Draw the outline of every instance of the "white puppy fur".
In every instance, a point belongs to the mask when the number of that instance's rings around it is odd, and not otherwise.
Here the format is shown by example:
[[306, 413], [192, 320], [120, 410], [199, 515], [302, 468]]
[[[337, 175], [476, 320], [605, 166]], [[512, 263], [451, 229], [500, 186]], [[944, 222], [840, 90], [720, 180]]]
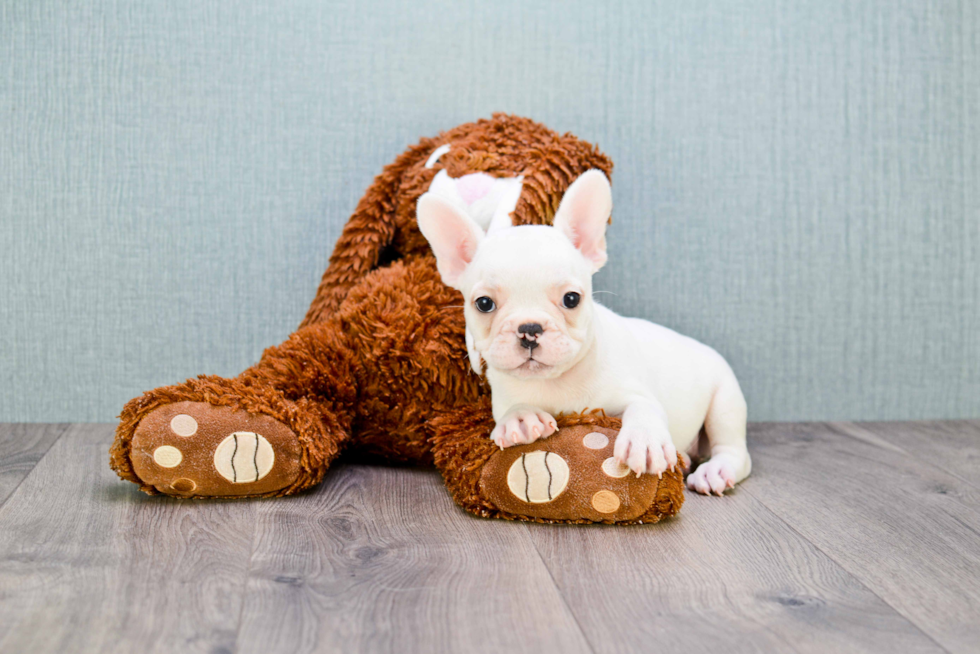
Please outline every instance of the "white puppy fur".
[[421, 196], [417, 210], [418, 224], [436, 255], [439, 272], [446, 284], [462, 292], [465, 300], [466, 342], [473, 369], [479, 374], [485, 361], [496, 425], [490, 437], [502, 448], [548, 436], [557, 430], [554, 414], [602, 407], [607, 414], [622, 416], [622, 428], [615, 442], [614, 457], [636, 473], [660, 474], [678, 464], [678, 451], [698, 455], [702, 426], [708, 442], [700, 444], [709, 458], [688, 476], [688, 487], [705, 494], [721, 494], [749, 475], [752, 463], [746, 446], [746, 404], [735, 375], [725, 360], [710, 347], [651, 322], [620, 316], [592, 300], [592, 275], [606, 263], [605, 229], [612, 210], [611, 188], [603, 172], [592, 170], [579, 177], [566, 191], [551, 226], [526, 226], [492, 229], [488, 235], [457, 204], [432, 191]]

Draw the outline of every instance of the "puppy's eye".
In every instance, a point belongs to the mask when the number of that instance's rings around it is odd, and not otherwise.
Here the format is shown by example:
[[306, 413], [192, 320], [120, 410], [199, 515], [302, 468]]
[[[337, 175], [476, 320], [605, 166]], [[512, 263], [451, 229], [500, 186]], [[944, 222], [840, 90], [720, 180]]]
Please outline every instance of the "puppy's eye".
[[494, 301], [490, 298], [486, 296], [482, 296], [476, 299], [475, 304], [479, 311], [485, 313], [489, 313], [493, 311], [496, 307]]
[[578, 306], [580, 302], [580, 294], [573, 292], [567, 292], [563, 297], [563, 305], [565, 308], [572, 309]]

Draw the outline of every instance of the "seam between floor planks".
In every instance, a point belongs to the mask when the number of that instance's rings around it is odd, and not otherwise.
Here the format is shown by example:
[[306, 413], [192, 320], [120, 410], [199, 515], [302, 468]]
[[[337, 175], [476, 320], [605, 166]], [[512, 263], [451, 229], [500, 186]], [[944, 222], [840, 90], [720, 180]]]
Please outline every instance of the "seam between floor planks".
[[579, 619], [577, 614], [572, 608], [564, 590], [554, 577], [553, 572], [541, 552], [528, 524], [524, 523], [523, 528], [541, 563], [548, 574], [552, 584], [559, 596], [567, 612], [571, 616], [583, 639], [592, 653], [597, 654], [595, 646], [589, 637]]
[[[859, 461], [876, 461], [873, 451], [882, 450], [882, 460], [885, 466], [897, 466], [895, 470], [922, 470], [927, 478], [947, 477], [945, 484], [950, 484], [950, 501], [956, 496], [961, 503], [955, 506], [956, 511], [946, 513], [949, 519], [954, 520], [964, 529], [973, 534], [977, 533], [974, 520], [974, 509], [962, 504], [974, 496], [973, 491], [978, 487], [970, 480], [964, 479], [959, 475], [941, 465], [942, 458], [928, 457], [928, 451], [931, 442], [928, 436], [935, 432], [935, 450], [942, 450], [948, 460], [958, 452], [957, 447], [963, 447], [963, 438], [942, 440], [940, 437], [946, 428], [962, 432], [963, 428], [955, 424], [937, 422], [934, 429], [930, 432], [929, 423], [895, 423], [895, 442], [888, 439], [892, 428], [887, 424], [874, 424], [874, 430], [859, 423], [838, 422], [840, 423], [812, 423], [808, 426], [795, 425], [797, 429], [810, 430], [814, 432], [822, 431], [838, 439], [836, 450], [838, 454], [844, 450], [840, 443], [853, 441], [859, 447], [865, 448]], [[751, 478], [744, 486], [740, 486], [737, 492], [744, 493], [796, 538], [810, 546], [867, 592], [896, 614], [896, 623], [899, 619], [910, 627], [908, 634], [924, 635], [926, 641], [941, 651], [956, 651], [956, 642], [952, 640], [953, 648], [940, 644], [919, 621], [917, 613], [908, 614], [893, 603], [896, 599], [900, 602], [903, 598], [894, 594], [895, 590], [885, 582], [885, 586], [881, 585], [882, 580], [876, 577], [873, 570], [869, 576], [859, 562], [848, 558], [852, 551], [846, 543], [841, 544], [844, 549], [837, 548], [834, 542], [821, 537], [819, 532], [809, 531], [811, 537], [807, 537], [799, 528], [807, 529], [812, 526], [805, 521], [797, 524], [792, 521], [799, 517], [792, 513], [785, 513], [794, 505], [782, 503], [777, 495], [770, 495], [779, 488], [770, 488], [764, 484], [757, 490]], [[580, 635], [580, 641], [584, 648], [593, 653], [601, 650], [602, 642], [598, 650], [592, 639], [596, 637], [596, 632], [585, 624], [571, 607], [576, 603], [568, 590], [560, 586], [555, 575], [561, 573], [561, 561], [552, 561], [559, 566], [554, 569], [548, 565], [543, 546], [547, 551], [548, 545], [539, 538], [546, 532], [537, 533], [537, 537], [532, 537], [535, 526], [524, 523], [519, 531], [527, 534], [536, 555], [545, 569], [549, 581], [560, 599], [566, 615], [570, 617]], [[84, 429], [86, 425], [36, 425], [40, 429], [52, 429], [52, 435], [38, 438], [36, 442], [42, 443], [30, 457], [37, 456], [30, 470], [21, 469], [25, 464], [20, 461], [10, 467], [10, 478], [15, 479], [20, 477], [7, 495], [0, 500], [0, 514], [13, 497], [25, 494], [19, 491], [26, 481], [39, 471], [39, 467], [50, 468], [53, 464], [49, 461], [47, 466], [42, 466], [61, 441], [76, 427]], [[248, 552], [248, 559], [241, 577], [244, 590], [236, 621], [228, 620], [228, 626], [234, 629], [231, 641], [235, 650], [242, 646], [239, 642], [239, 638], [249, 617], [245, 614], [248, 607], [244, 595], [261, 590], [252, 586], [253, 573], [259, 581], [264, 571], [261, 565], [256, 572], [256, 557], [261, 554], [260, 531], [254, 522], [249, 532], [247, 551], [242, 542], [241, 553]], [[187, 514], [187, 518], [206, 526], [210, 521], [202, 518], [209, 513], [239, 513], [241, 508], [238, 502], [223, 504], [220, 510], [206, 503], [191, 505], [180, 503], [184, 510], [164, 508], [169, 502], [153, 500], [141, 509], [135, 506], [130, 511], [138, 513], [150, 513], [163, 515], [178, 514]], [[764, 441], [759, 443], [755, 449], [758, 454], [760, 463], [765, 462], [758, 472], [764, 472], [764, 467], [781, 465], [779, 461], [793, 450], [786, 450], [787, 442], [773, 439], [769, 448]], [[255, 503], [244, 501], [259, 513], [293, 513], [298, 506], [293, 505], [303, 501], [299, 498], [287, 498], [283, 500], [272, 500]], [[939, 496], [927, 495], [915, 495], [905, 501], [913, 502], [908, 506], [915, 509], [916, 516], [932, 506], [941, 507], [945, 505], [935, 503]], [[424, 483], [432, 488], [430, 494], [450, 511], [460, 511], [450, 502], [440, 481], [431, 480]], [[780, 471], [775, 466], [770, 472], [768, 481], [792, 490], [792, 484], [788, 484], [786, 476], [793, 466], [789, 466], [786, 470]], [[98, 465], [101, 472], [97, 477], [104, 481], [111, 477], [113, 484], [127, 486], [108, 471], [106, 457], [100, 454]], [[393, 483], [397, 486], [411, 486], [416, 482], [403, 477], [400, 473], [384, 484], [388, 485]], [[815, 453], [824, 452], [833, 457], [835, 451], [832, 440], [828, 440], [829, 449], [815, 443], [812, 451]], [[975, 421], [968, 421], [967, 435], [972, 438], [980, 425]], [[477, 528], [480, 524], [493, 523], [498, 521], [484, 521], [465, 516], [474, 521], [472, 525]], [[381, 506], [385, 504], [384, 497], [369, 493], [368, 498], [374, 497]], [[12, 429], [11, 425], [0, 425], [0, 436], [5, 436], [4, 429]], [[966, 459], [958, 465], [962, 472], [964, 465], [969, 465], [973, 459]], [[391, 518], [388, 511], [384, 511], [385, 515], [379, 515], [383, 522]], [[19, 457], [31, 451], [31, 446], [15, 455]], [[795, 426], [790, 424], [781, 427], [791, 433]], [[103, 436], [106, 448], [111, 439], [108, 433]], [[872, 515], [868, 519], [873, 523], [881, 520]], [[858, 430], [865, 432], [866, 437], [852, 433]], [[331, 474], [323, 484], [331, 484], [331, 477], [337, 477]], [[848, 474], [846, 465], [840, 469], [842, 474]], [[767, 452], [775, 455], [775, 459], [768, 459]], [[53, 492], [54, 486], [47, 486], [47, 492]], [[582, 527], [583, 532], [594, 529], [589, 527]], [[5, 440], [0, 437], [0, 451]], [[837, 501], [847, 501], [845, 496], [841, 496]], [[831, 458], [825, 459], [824, 463], [835, 460]], [[45, 437], [51, 440], [45, 446]], [[616, 531], [616, 537], [620, 536], [622, 532]], [[780, 430], [780, 426], [774, 425], [775, 430]], [[892, 597], [892, 602], [888, 601], [885, 597]], [[878, 468], [879, 476], [884, 469]], [[555, 530], [564, 530], [559, 525]], [[966, 521], [960, 520], [958, 516], [962, 516]], [[335, 484], [340, 479], [332, 479]], [[376, 504], [369, 501], [368, 506]], [[145, 503], [137, 502], [140, 506]], [[906, 463], [900, 464], [903, 459]], [[323, 490], [312, 493], [317, 494]]]
[[[756, 424], [756, 452], [760, 453], [761, 484], [747, 484], [752, 496], [799, 532], [810, 535], [810, 541], [841, 567], [863, 583], [895, 611], [948, 651], [974, 651], [968, 644], [976, 631], [973, 620], [965, 616], [980, 600], [969, 575], [956, 574], [956, 566], [971, 565], [978, 560], [976, 549], [962, 548], [964, 536], [970, 542], [977, 530], [963, 519], [975, 524], [980, 516], [973, 501], [976, 487], [963, 483], [942, 466], [922, 464], [928, 458], [854, 422], [831, 423]], [[827, 492], [826, 502], [804, 503], [799, 492], [781, 493], [779, 488], [791, 488], [796, 481], [799, 474], [798, 482], [817, 497]], [[895, 423], [909, 429], [916, 447], [922, 447], [919, 435], [930, 423]], [[935, 439], [935, 451], [955, 456], [955, 447]], [[942, 530], [943, 520], [963, 530], [959, 532]], [[933, 573], [913, 582], [907, 574], [922, 575], [925, 569]], [[931, 523], [935, 529], [913, 536], [915, 531], [924, 529]], [[947, 554], [935, 557], [936, 546]], [[846, 524], [861, 526], [859, 530], [845, 528]], [[827, 455], [807, 458], [823, 451]], [[882, 541], [867, 541], [875, 537], [886, 539]], [[834, 529], [842, 529], [836, 540]], [[931, 603], [920, 598], [931, 595]], [[952, 603], [942, 611], [943, 602]]]
[[892, 425], [898, 428], [913, 428], [917, 427], [926, 428], [936, 423], [945, 424], [967, 425], [973, 429], [980, 430], [980, 421], [972, 420], [960, 420], [958, 421], [927, 421], [884, 423], [871, 422], [867, 423], [855, 422], [837, 422], [823, 423], [836, 433], [869, 444], [876, 444], [871, 440], [862, 438], [840, 426], [848, 426], [860, 430], [889, 445], [888, 449], [894, 449], [909, 457], [914, 457], [919, 454], [918, 462], [930, 466], [935, 470], [953, 477], [963, 483], [980, 491], [980, 482], [972, 478], [965, 477], [954, 470], [936, 463], [934, 459], [912, 451], [905, 447], [889, 442], [887, 437], [879, 432]]
[[[504, 521], [481, 520], [462, 511], [452, 501], [437, 472], [359, 465], [338, 465], [320, 487], [293, 498], [263, 502], [259, 507], [244, 610], [236, 640], [238, 651], [426, 651], [541, 651], [547, 641], [568, 651], [594, 652], [544, 564], [537, 557], [525, 525]], [[549, 640], [542, 627], [562, 627], [558, 640]]]
[[[9, 499], [14, 496], [17, 491], [27, 478], [61, 438], [72, 428], [73, 423], [43, 423], [39, 424], [27, 423], [5, 423], [0, 425], [0, 430], [10, 429], [11, 430], [19, 426], [26, 428], [30, 427], [45, 428], [60, 428], [56, 436], [54, 436], [40, 454], [29, 470], [24, 471], [20, 478], [9, 491], [2, 497], [0, 497], [0, 508], [1, 510]], [[4, 463], [0, 460], [0, 464]]]
[[[244, 578], [235, 559], [244, 559], [246, 544], [241, 537], [254, 531], [253, 503], [181, 502], [168, 498], [149, 498], [116, 477], [107, 464], [107, 451], [112, 439], [112, 426], [78, 423], [66, 430], [0, 510], [5, 529], [0, 529], [0, 597], [8, 629], [0, 629], [0, 651], [108, 651], [130, 649], [137, 644], [148, 652], [178, 649], [192, 642], [216, 651], [229, 644], [227, 635], [238, 628], [226, 608], [234, 602], [239, 583], [228, 584], [226, 580]], [[192, 586], [200, 592], [182, 592]]]
[[234, 635], [232, 652], [236, 654], [241, 651], [240, 639], [247, 601], [247, 595], [249, 591], [249, 582], [253, 567], [253, 563], [256, 555], [256, 543], [258, 536], [258, 519], [254, 519], [250, 535], [248, 559], [241, 581], [241, 590], [240, 594], [241, 600], [237, 618], [234, 625]]
[[[643, 634], [669, 649], [685, 650], [694, 637], [702, 648], [722, 647], [725, 651], [753, 651], [778, 649], [782, 651], [880, 651], [882, 644], [869, 635], [876, 629], [883, 633], [916, 636], [904, 651], [948, 652], [925, 635], [919, 627], [867, 588], [861, 580], [776, 516], [751, 495], [718, 498], [689, 495], [690, 503], [678, 518], [645, 527], [563, 526], [532, 525], [536, 546], [549, 542], [554, 550], [544, 557], [570, 606], [577, 608], [576, 616], [604, 652], [621, 651], [623, 634], [608, 628], [607, 621], [591, 619], [598, 613], [613, 616]], [[885, 611], [872, 613], [872, 622], [862, 623], [858, 630], [848, 629], [847, 611], [859, 608]], [[752, 563], [738, 555], [738, 542], [753, 541], [753, 547], [740, 553], [759, 560], [768, 544], [778, 544], [777, 558]], [[562, 565], [594, 565], [597, 557], [602, 570], [587, 578], [563, 569]], [[613, 579], [631, 594], [629, 599], [602, 593]], [[793, 603], [777, 607], [767, 602], [779, 595], [804, 602], [799, 613]], [[721, 540], [713, 538], [706, 551], [698, 552], [713, 527], [720, 527]], [[685, 579], [681, 588], [670, 570], [674, 562]], [[718, 588], [720, 592], [705, 599], [699, 588]], [[746, 573], [759, 563], [765, 566], [765, 574]], [[613, 565], [600, 560], [611, 552], [616, 557]], [[799, 619], [817, 621], [801, 629]], [[644, 554], [642, 548], [658, 542], [662, 543]], [[633, 636], [626, 649], [640, 647]], [[755, 625], [755, 629], [742, 629], [739, 622]], [[809, 596], [818, 600], [817, 604], [806, 603]], [[780, 567], [775, 580], [771, 570]]]
[[750, 491], [743, 489], [741, 490], [760, 502], [763, 507], [802, 539], [809, 543], [874, 596], [879, 598], [883, 603], [894, 611], [919, 633], [946, 653], [953, 651], [942, 645], [917, 622], [914, 617], [909, 615], [899, 607], [888, 601], [882, 594], [877, 591], [860, 575], [859, 571], [854, 570], [832, 552], [823, 548], [816, 542], [808, 538], [765, 503], [762, 499]]
[[840, 568], [842, 572], [848, 575], [902, 618], [919, 633], [945, 652], [951, 652], [927, 632], [912, 618], [893, 605], [857, 574], [842, 563], [838, 558], [805, 535], [766, 504], [764, 500], [752, 492], [750, 488], [741, 488], [740, 491], [752, 497], [770, 514], [800, 538], [808, 543]]

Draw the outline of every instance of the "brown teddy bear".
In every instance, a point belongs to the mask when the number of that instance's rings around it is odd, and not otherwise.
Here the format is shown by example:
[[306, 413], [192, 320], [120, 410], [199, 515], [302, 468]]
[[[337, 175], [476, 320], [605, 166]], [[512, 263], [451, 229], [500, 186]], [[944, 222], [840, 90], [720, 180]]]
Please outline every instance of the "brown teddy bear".
[[682, 472], [636, 477], [612, 461], [612, 444], [620, 421], [597, 412], [559, 417], [559, 433], [532, 444], [500, 450], [488, 438], [493, 425], [487, 384], [470, 369], [465, 346], [462, 295], [442, 284], [431, 250], [416, 226], [415, 203], [443, 170], [451, 181], [479, 172], [473, 179], [521, 178], [510, 219], [515, 224], [550, 224], [564, 192], [577, 176], [594, 167], [611, 174], [612, 162], [594, 146], [568, 134], [560, 135], [526, 118], [499, 114], [422, 140], [387, 165], [364, 195], [342, 233], [305, 320], [284, 344], [267, 349], [258, 363], [233, 379], [205, 376], [149, 391], [125, 404], [110, 452], [110, 465], [124, 479], [137, 483], [143, 491], [182, 497], [284, 496], [318, 484], [341, 452], [380, 462], [438, 466], [454, 499], [465, 509], [481, 516], [553, 522], [651, 523], [677, 512], [683, 501]]

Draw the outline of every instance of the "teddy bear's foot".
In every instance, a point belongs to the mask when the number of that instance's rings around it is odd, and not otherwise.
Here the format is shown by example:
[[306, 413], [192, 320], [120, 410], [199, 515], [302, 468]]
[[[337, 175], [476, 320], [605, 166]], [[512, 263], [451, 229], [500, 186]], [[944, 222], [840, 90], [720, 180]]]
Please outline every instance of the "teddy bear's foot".
[[301, 446], [296, 434], [289, 428], [274, 418], [230, 407], [214, 406], [204, 402], [183, 401], [164, 405], [150, 412], [141, 419], [133, 435], [130, 452], [133, 470], [143, 484], [165, 494], [184, 497], [234, 497], [272, 494], [294, 483], [301, 472]]
[[466, 510], [480, 516], [543, 522], [639, 524], [654, 523], [678, 513], [684, 501], [683, 471], [679, 467], [666, 471], [660, 479], [655, 475], [637, 476], [615, 462], [613, 455], [615, 437], [621, 427], [621, 420], [598, 412], [557, 416], [558, 431], [551, 436], [531, 443], [501, 449], [489, 439], [493, 418], [488, 394], [476, 402], [441, 413], [430, 422], [434, 460], [456, 502]]
[[682, 501], [683, 484], [680, 470], [669, 471], [659, 478], [655, 475], [636, 475], [613, 458], [613, 447], [617, 430], [593, 424], [563, 426], [555, 435], [531, 444], [511, 447], [490, 456], [483, 469], [479, 485], [481, 493], [503, 512], [514, 516], [549, 521], [623, 523], [655, 522], [665, 516], [675, 514]]

